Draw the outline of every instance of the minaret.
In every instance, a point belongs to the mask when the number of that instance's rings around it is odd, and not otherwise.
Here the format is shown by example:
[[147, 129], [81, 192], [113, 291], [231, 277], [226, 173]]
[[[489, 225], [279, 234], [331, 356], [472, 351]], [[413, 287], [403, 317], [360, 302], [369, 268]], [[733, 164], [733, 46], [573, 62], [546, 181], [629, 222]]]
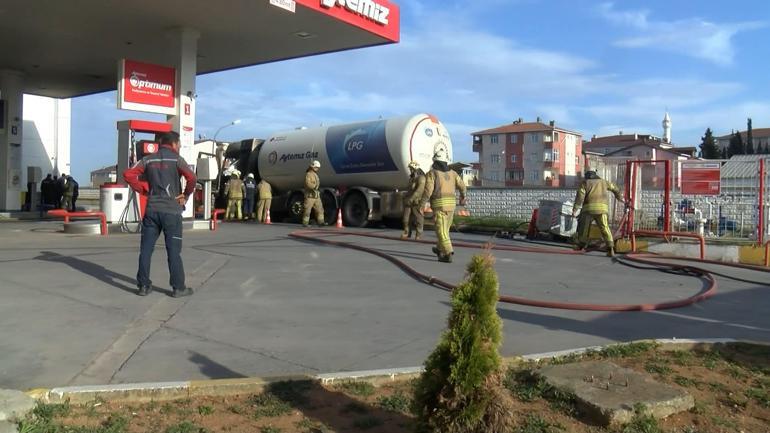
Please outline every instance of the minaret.
[[662, 122], [663, 130], [663, 142], [666, 143], [670, 144], [671, 142], [671, 120], [668, 112], [666, 111], [664, 118]]

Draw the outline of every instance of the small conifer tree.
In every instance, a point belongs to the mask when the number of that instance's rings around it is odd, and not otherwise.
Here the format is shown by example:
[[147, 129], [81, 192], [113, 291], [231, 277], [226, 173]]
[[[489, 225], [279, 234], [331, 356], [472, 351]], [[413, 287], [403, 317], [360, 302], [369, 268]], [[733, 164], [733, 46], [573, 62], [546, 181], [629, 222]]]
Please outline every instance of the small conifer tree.
[[473, 257], [467, 268], [467, 278], [452, 292], [452, 310], [449, 317], [448, 326], [436, 348], [426, 361], [425, 368], [415, 387], [414, 405], [413, 410], [417, 417], [417, 430], [421, 432], [454, 433], [508, 432], [512, 428], [511, 397], [502, 385], [501, 362], [499, 350], [502, 341], [501, 322], [496, 310], [498, 295], [498, 282], [493, 257], [487, 253]]

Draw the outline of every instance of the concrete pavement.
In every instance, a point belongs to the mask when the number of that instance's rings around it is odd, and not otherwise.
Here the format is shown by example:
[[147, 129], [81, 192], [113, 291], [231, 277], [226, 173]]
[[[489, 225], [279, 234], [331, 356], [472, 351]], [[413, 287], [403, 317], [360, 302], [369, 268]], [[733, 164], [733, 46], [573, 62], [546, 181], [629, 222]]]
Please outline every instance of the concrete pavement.
[[[356, 251], [287, 239], [298, 226], [225, 224], [216, 232], [185, 232], [184, 258], [189, 284], [198, 290], [192, 298], [172, 299], [161, 291], [169, 289], [164, 250], [160, 240], [153, 263], [152, 279], [159, 291], [145, 298], [133, 295], [139, 237], [135, 235], [73, 236], [55, 232], [62, 223], [48, 222], [0, 223], [0, 387], [22, 389], [71, 385], [199, 379], [392, 368], [421, 365], [443, 331], [449, 309], [449, 293], [418, 283], [383, 259]], [[757, 283], [741, 282], [719, 277], [719, 295], [699, 304], [681, 309], [657, 312], [610, 313], [543, 309], [501, 304], [498, 310], [504, 322], [504, 355], [542, 352], [645, 338], [733, 338], [770, 341], [770, 290], [766, 273], [719, 269]], [[496, 251], [502, 293], [541, 299], [587, 302], [646, 302], [684, 298], [702, 289], [698, 279], [628, 268], [598, 254], [567, 256]], [[421, 271], [452, 282], [462, 280], [465, 263], [478, 250], [458, 250], [453, 265], [438, 264], [427, 245], [347, 236], [338, 238], [388, 251]], [[487, 237], [457, 234], [455, 238], [483, 242]]]

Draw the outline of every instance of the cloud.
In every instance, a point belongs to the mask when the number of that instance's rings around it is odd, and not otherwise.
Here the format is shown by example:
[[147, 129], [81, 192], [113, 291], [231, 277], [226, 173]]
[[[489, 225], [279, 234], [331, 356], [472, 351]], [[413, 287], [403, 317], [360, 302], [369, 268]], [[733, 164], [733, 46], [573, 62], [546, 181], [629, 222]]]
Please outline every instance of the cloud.
[[649, 19], [650, 14], [649, 10], [618, 10], [613, 3], [602, 3], [598, 8], [598, 12], [603, 18], [619, 27], [624, 27], [637, 34], [632, 36], [619, 39], [614, 42], [615, 46], [630, 48], [650, 48], [682, 54], [711, 62], [723, 66], [733, 64], [736, 51], [733, 42], [733, 37], [739, 33], [767, 27], [767, 23], [762, 21], [748, 21], [732, 23], [715, 23], [699, 18], [692, 18], [670, 21], [654, 21]]

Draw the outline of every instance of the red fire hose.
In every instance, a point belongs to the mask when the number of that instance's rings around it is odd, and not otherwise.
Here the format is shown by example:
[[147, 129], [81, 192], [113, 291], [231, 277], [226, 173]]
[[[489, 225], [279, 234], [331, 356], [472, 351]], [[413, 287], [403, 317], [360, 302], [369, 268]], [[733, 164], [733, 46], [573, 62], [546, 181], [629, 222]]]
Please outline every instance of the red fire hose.
[[[707, 283], [706, 287], [693, 296], [680, 300], [640, 304], [599, 304], [546, 301], [503, 295], [499, 296], [499, 301], [505, 303], [555, 309], [599, 311], [646, 311], [679, 308], [698, 302], [714, 295], [717, 289], [717, 282], [711, 272], [695, 266], [659, 262], [654, 259], [675, 259], [706, 263], [714, 263], [726, 266], [754, 270], [766, 273], [770, 270], [754, 266], [694, 259], [634, 253], [626, 255], [618, 261], [628, 261], [648, 265], [647, 269], [653, 269], [696, 277], [701, 279]], [[290, 233], [290, 237], [307, 241], [357, 250], [378, 256], [394, 264], [408, 275], [421, 282], [451, 292], [457, 286], [432, 276], [421, 273], [394, 256], [372, 248], [353, 243], [319, 237], [318, 235], [355, 236], [401, 241], [398, 237], [370, 233], [320, 229], [318, 230], [301, 230]], [[452, 242], [457, 247], [533, 253], [562, 254], [583, 254], [582, 252], [557, 248], [525, 247], [520, 246], [481, 244], [462, 242]], [[408, 240], [412, 242], [432, 244], [435, 242], [426, 240]]]

